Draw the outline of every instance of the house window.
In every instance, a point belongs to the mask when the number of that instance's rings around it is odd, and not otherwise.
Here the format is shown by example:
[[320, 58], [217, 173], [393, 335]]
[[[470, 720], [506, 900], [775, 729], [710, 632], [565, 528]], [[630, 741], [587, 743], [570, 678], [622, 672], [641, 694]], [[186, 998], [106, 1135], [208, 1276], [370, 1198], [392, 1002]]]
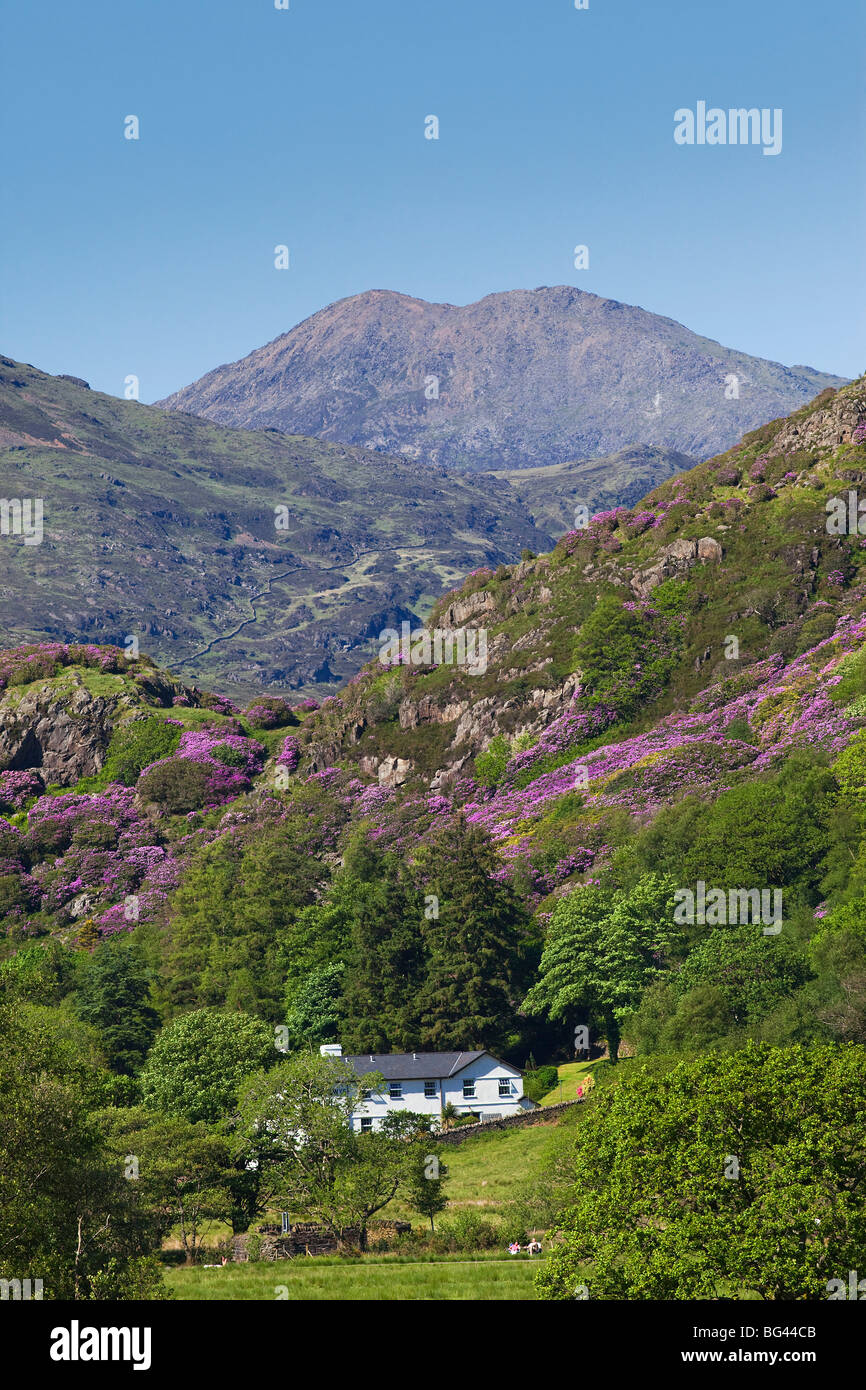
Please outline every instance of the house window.
[[372, 1117], [361, 1117], [361, 1132], [368, 1132], [372, 1130], [373, 1126], [373, 1121]]
[[436, 1094], [436, 1083], [432, 1080], [427, 1080], [424, 1084], [424, 1094], [425, 1098], [435, 1098]]
[[391, 1081], [389, 1084], [389, 1098], [393, 1100], [402, 1098], [402, 1083], [399, 1081]]
[[505, 1078], [500, 1078], [498, 1082], [498, 1091], [499, 1097], [508, 1097], [511, 1093], [511, 1084], [509, 1079]]
[[475, 1080], [463, 1080], [463, 1099], [475, 1099]]

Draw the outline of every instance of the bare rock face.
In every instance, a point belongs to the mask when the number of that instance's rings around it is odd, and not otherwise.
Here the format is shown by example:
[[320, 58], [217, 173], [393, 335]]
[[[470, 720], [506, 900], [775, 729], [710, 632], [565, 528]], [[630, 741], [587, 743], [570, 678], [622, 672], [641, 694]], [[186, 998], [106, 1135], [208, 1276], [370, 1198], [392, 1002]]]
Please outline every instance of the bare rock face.
[[102, 768], [112, 729], [112, 717], [119, 703], [116, 699], [92, 695], [83, 685], [71, 691], [47, 687], [28, 691], [17, 701], [6, 698], [0, 706], [0, 770], [39, 770], [46, 784], [73, 785], [82, 778], [94, 775]]
[[387, 757], [379, 764], [377, 772], [379, 784], [383, 786], [397, 787], [406, 782], [412, 769], [412, 765], [409, 760], [396, 757]]
[[720, 543], [713, 538], [707, 537], [701, 537], [698, 542], [698, 559], [703, 562], [717, 562], [721, 560], [723, 552]]
[[767, 455], [771, 458], [805, 449], [832, 449], [850, 442], [855, 428], [866, 419], [866, 392], [859, 394], [842, 392], [833, 400], [831, 391], [824, 392], [829, 402], [829, 408], [817, 411], [803, 419], [792, 418], [773, 438], [767, 449]]
[[456, 600], [443, 612], [440, 625], [444, 628], [457, 628], [464, 625], [471, 620], [476, 620], [484, 615], [495, 611], [496, 605], [494, 597], [486, 590], [479, 590], [467, 596]]
[[97, 904], [100, 896], [96, 893], [81, 893], [72, 902], [68, 904], [66, 909], [73, 921], [87, 913], [93, 911]]
[[721, 545], [713, 537], [702, 537], [698, 541], [682, 538], [662, 549], [658, 557], [652, 565], [635, 573], [629, 584], [636, 597], [644, 599], [660, 584], [668, 579], [681, 576], [699, 562], [704, 563], [720, 561], [723, 553]]
[[413, 730], [423, 723], [448, 723], [461, 718], [464, 713], [473, 706], [470, 700], [453, 701], [441, 706], [428, 696], [423, 696], [415, 702], [410, 696], [403, 700], [399, 707], [399, 721], [402, 730]]

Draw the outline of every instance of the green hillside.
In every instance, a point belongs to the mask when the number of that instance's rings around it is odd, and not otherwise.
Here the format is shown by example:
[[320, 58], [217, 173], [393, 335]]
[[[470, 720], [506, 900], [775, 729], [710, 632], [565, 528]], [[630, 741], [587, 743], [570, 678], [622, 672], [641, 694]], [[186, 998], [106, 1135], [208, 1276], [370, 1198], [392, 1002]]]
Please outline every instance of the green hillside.
[[124, 644], [126, 636], [186, 677], [247, 695], [263, 688], [335, 687], [372, 654], [380, 630], [413, 614], [425, 615], [441, 592], [477, 566], [516, 559], [523, 547], [543, 548], [548, 536], [535, 528], [507, 484], [461, 480], [402, 458], [268, 431], [236, 430], [92, 391], [85, 384], [3, 358], [0, 362], [0, 497], [44, 499], [44, 538], [37, 546], [11, 535], [0, 538], [0, 584], [4, 645], [40, 639]]

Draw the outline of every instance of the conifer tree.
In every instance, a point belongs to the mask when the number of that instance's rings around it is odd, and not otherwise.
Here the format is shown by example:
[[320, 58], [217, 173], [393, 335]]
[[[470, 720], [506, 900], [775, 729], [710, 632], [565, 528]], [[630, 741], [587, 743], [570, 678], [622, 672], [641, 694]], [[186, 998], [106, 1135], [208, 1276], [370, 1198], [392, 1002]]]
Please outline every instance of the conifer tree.
[[512, 887], [493, 876], [501, 867], [490, 835], [460, 814], [433, 839], [419, 856], [418, 866], [428, 903], [424, 924], [427, 953], [427, 972], [419, 1003], [421, 1019], [420, 1046], [430, 1049], [469, 1049], [502, 1045], [516, 1030], [515, 993], [528, 927], [526, 911]]
[[424, 969], [423, 900], [397, 856], [379, 850], [365, 838], [352, 842], [343, 863], [352, 910], [343, 995], [344, 1030], [342, 1039], [349, 1050], [374, 1052], [403, 1051], [417, 1047], [419, 1025], [418, 1004]]

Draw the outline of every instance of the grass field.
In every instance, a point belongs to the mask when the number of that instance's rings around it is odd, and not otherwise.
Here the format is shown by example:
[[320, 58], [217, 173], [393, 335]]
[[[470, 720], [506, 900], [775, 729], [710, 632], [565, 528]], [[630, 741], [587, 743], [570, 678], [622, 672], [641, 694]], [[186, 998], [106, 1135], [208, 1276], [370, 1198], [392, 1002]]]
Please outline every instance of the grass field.
[[587, 1074], [591, 1073], [599, 1067], [599, 1060], [594, 1061], [572, 1062], [563, 1064], [558, 1067], [559, 1083], [550, 1092], [541, 1099], [540, 1104], [546, 1106], [556, 1104], [562, 1101], [575, 1101], [577, 1087]]
[[534, 1299], [533, 1277], [540, 1261], [521, 1257], [494, 1258], [480, 1256], [475, 1258], [454, 1257], [413, 1261], [371, 1257], [354, 1260], [326, 1258], [230, 1265], [218, 1269], [176, 1268], [166, 1271], [166, 1281], [179, 1300], [220, 1301], [288, 1299], [310, 1301], [414, 1301], [461, 1300], [465, 1301], [530, 1300]]
[[[515, 1197], [536, 1174], [553, 1139], [557, 1126], [550, 1124], [481, 1134], [456, 1145], [443, 1146], [442, 1157], [448, 1168], [446, 1187], [449, 1203], [441, 1218], [445, 1223], [461, 1209], [472, 1208], [486, 1218], [495, 1219], [506, 1202]], [[410, 1219], [417, 1225], [424, 1221], [397, 1200], [391, 1202], [383, 1214], [389, 1218]]]

